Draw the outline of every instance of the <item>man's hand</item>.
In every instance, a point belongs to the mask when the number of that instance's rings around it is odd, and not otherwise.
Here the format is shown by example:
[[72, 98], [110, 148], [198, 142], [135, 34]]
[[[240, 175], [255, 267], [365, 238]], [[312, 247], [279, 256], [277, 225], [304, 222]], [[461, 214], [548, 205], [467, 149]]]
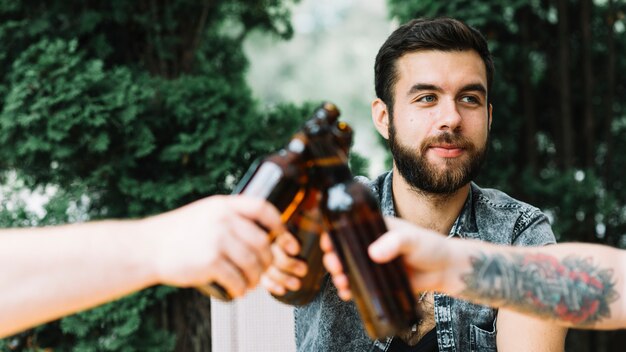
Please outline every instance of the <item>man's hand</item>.
[[276, 240], [272, 245], [272, 250], [274, 261], [262, 277], [261, 284], [271, 293], [278, 296], [284, 295], [288, 290], [295, 291], [299, 289], [301, 285], [301, 278], [305, 276], [308, 270], [307, 263], [295, 257], [300, 253], [300, 244], [292, 234], [285, 232], [276, 238]]
[[[417, 293], [426, 290], [436, 290], [442, 286], [446, 276], [445, 272], [448, 268], [451, 259], [450, 250], [444, 236], [415, 226], [403, 220], [387, 216], [386, 221], [389, 231], [371, 244], [368, 250], [371, 259], [378, 263], [386, 263], [397, 257], [401, 256], [414, 292]], [[348, 278], [338, 257], [333, 248], [330, 238], [326, 234], [322, 237], [320, 245], [325, 254], [323, 259], [325, 267], [332, 276], [333, 282], [338, 290], [339, 297], [346, 301], [352, 298]]]
[[349, 281], [347, 276], [343, 269], [343, 267], [338, 255], [335, 251], [331, 240], [328, 234], [324, 232], [320, 240], [320, 245], [324, 254], [323, 259], [323, 263], [326, 269], [331, 275], [333, 282], [337, 289], [339, 297], [345, 301], [351, 300], [352, 296], [349, 285]]
[[220, 284], [234, 297], [242, 296], [246, 290], [256, 286], [262, 273], [273, 262], [268, 231], [278, 234], [286, 233], [277, 210], [264, 200], [240, 196], [212, 196], [165, 214], [144, 220], [147, 225], [148, 236], [157, 234], [157, 270], [160, 281], [165, 284], [180, 286], [198, 286], [213, 282]]

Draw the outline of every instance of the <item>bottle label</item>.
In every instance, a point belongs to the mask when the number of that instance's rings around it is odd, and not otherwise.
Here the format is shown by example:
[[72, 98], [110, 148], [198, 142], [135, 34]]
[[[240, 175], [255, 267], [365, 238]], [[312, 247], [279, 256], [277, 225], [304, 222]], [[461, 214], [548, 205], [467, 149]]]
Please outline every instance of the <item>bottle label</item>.
[[295, 138], [291, 140], [287, 148], [289, 150], [297, 153], [301, 153], [303, 152], [305, 148], [305, 144], [304, 143], [301, 139]]
[[256, 197], [267, 199], [272, 191], [276, 186], [282, 176], [282, 170], [277, 164], [266, 162], [261, 165], [243, 191], [242, 194], [247, 196]]
[[352, 206], [354, 201], [352, 197], [346, 190], [346, 185], [342, 183], [336, 185], [332, 187], [328, 190], [328, 207], [336, 210], [343, 211], [349, 210]]

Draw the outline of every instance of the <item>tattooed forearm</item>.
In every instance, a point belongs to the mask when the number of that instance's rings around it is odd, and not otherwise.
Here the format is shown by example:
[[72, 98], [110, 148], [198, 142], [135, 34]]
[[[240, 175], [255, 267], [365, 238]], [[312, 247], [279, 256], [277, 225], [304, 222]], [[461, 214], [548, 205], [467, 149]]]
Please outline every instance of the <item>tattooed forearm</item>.
[[570, 256], [560, 260], [552, 256], [540, 254], [504, 256], [500, 255], [481, 255], [471, 258], [472, 271], [461, 278], [466, 286], [462, 293], [465, 297], [487, 303], [491, 302], [512, 307], [544, 317], [555, 318], [579, 326], [591, 325], [610, 316], [610, 304], [618, 299], [612, 270], [599, 268], [591, 262], [591, 258], [583, 258], [576, 256]]

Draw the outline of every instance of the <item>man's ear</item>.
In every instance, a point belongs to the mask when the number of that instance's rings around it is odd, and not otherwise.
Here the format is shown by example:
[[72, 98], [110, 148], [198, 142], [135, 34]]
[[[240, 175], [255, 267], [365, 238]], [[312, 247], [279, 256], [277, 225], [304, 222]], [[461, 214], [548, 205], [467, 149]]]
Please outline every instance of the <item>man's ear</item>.
[[489, 104], [488, 111], [488, 131], [492, 130], [491, 129], [492, 119], [493, 108], [492, 104]]
[[372, 102], [371, 106], [371, 110], [372, 120], [376, 129], [383, 138], [388, 139], [389, 137], [388, 133], [389, 123], [389, 115], [387, 107], [385, 103], [381, 99], [377, 98]]

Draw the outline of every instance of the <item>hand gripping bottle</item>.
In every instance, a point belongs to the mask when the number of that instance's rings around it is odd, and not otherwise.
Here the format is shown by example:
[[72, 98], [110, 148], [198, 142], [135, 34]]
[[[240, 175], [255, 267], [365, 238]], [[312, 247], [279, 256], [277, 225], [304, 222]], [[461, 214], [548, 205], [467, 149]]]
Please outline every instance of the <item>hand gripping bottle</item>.
[[[313, 300], [320, 289], [322, 280], [326, 272], [322, 262], [323, 254], [319, 246], [320, 235], [324, 231], [322, 215], [320, 209], [320, 201], [323, 193], [319, 186], [311, 176], [315, 173], [314, 166], [311, 160], [307, 160], [307, 172], [309, 181], [307, 185], [305, 198], [287, 224], [287, 228], [297, 239], [301, 246], [301, 251], [297, 258], [307, 263], [308, 272], [301, 280], [300, 289], [293, 291], [289, 290], [283, 295], [274, 297], [281, 302], [293, 305], [304, 305]], [[342, 123], [345, 128], [341, 131], [337, 128], [339, 112], [335, 105], [326, 102], [320, 106], [306, 124], [311, 128], [324, 128], [324, 132], [332, 135], [334, 146], [342, 149], [345, 155], [348, 152], [352, 138], [351, 131], [346, 123]], [[330, 129], [324, 126], [333, 126]]]
[[[290, 225], [290, 220], [296, 213], [298, 219], [303, 218], [315, 203], [318, 197], [312, 189], [308, 189], [308, 174], [307, 169], [308, 139], [300, 130], [291, 139], [285, 148], [264, 158], [259, 162], [252, 165], [233, 192], [235, 194], [241, 194], [253, 197], [259, 197], [265, 199], [276, 207], [281, 214], [282, 222]], [[296, 232], [309, 233], [316, 232], [318, 237], [321, 230], [321, 222], [316, 217], [307, 221], [291, 222], [292, 226], [287, 226]], [[227, 301], [233, 299], [226, 290], [217, 283], [211, 283], [196, 288], [203, 293]], [[339, 113], [335, 110], [331, 111], [325, 111], [323, 106], [315, 111], [313, 115], [308, 121], [318, 121], [320, 116], [329, 116], [336, 113], [334, 117], [335, 121]], [[306, 200], [304, 207], [300, 206]]]

